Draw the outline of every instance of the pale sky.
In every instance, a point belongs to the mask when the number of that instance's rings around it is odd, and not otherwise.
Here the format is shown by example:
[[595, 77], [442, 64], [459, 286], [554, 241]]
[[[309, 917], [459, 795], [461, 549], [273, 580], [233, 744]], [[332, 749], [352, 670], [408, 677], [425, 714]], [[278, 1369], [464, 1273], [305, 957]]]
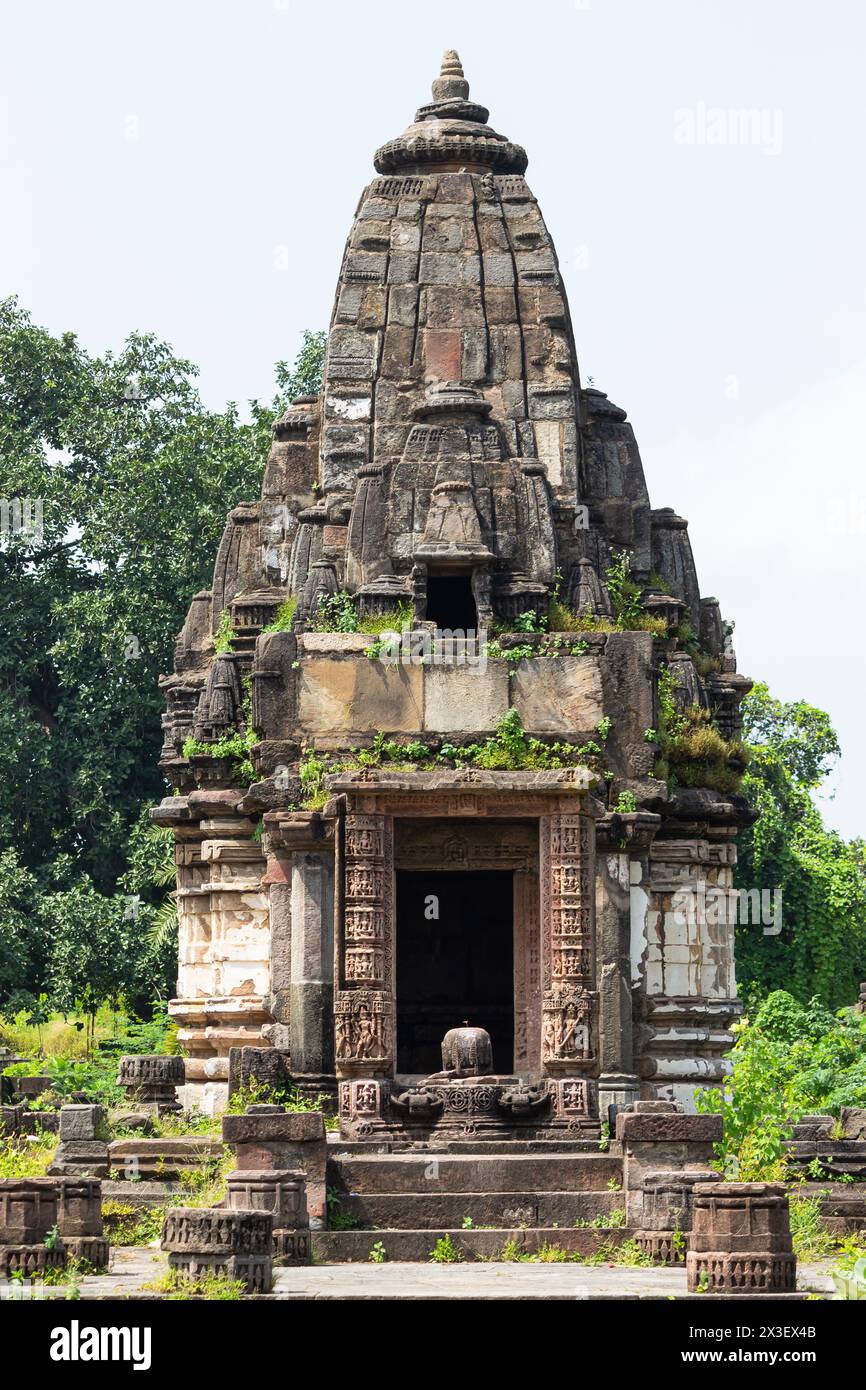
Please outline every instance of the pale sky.
[[327, 327], [344, 238], [379, 144], [401, 132], [426, 99], [444, 47], [458, 48], [475, 98], [490, 107], [493, 126], [528, 149], [530, 180], [558, 249], [572, 310], [581, 371], [628, 411], [639, 440], [652, 500], [688, 516], [701, 584], [733, 621], [740, 668], [786, 699], [803, 697], [831, 712], [844, 752], [824, 814], [847, 836], [866, 833], [860, 795], [866, 776], [866, 733], [861, 715], [866, 487], [862, 479], [866, 406], [866, 82], [866, 7], [857, 0], [496, 0], [444, 0], [424, 7], [388, 0], [302, 4], [287, 0], [5, 0], [0, 5], [0, 150], [5, 213], [0, 221], [0, 293], [13, 293], [51, 331], [74, 330], [91, 351], [119, 346], [130, 329], [152, 330], [201, 366], [201, 390], [209, 406], [271, 395], [273, 361], [296, 353], [302, 329]]

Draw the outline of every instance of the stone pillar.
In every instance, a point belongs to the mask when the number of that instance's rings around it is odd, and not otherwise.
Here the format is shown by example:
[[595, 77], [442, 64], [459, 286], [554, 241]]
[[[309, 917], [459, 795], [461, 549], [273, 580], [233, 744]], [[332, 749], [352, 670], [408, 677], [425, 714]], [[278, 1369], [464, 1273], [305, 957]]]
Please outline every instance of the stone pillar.
[[66, 1249], [60, 1241], [45, 1243], [58, 1220], [58, 1197], [56, 1184], [48, 1178], [0, 1179], [0, 1281], [20, 1272], [27, 1278], [41, 1276], [49, 1271], [63, 1268], [66, 1261]]
[[247, 1293], [268, 1293], [272, 1285], [272, 1216], [268, 1211], [232, 1210], [225, 1208], [168, 1208], [162, 1229], [161, 1248], [168, 1252], [169, 1269], [194, 1279], [203, 1274], [218, 1274], [243, 1282]]
[[63, 1178], [58, 1183], [58, 1228], [68, 1255], [78, 1261], [84, 1262], [93, 1269], [107, 1268], [109, 1259], [109, 1243], [103, 1234], [102, 1205], [102, 1185], [99, 1180], [87, 1178]]
[[314, 813], [274, 812], [265, 817], [268, 868], [263, 882], [269, 886], [271, 942], [271, 991], [268, 1002], [274, 1022], [264, 1030], [274, 1045], [287, 1049], [290, 1056], [292, 1079], [303, 1091], [334, 1090], [333, 1055], [334, 879], [334, 822]]
[[[261, 845], [254, 839], [255, 821], [236, 810], [242, 791], [231, 789], [194, 791], [186, 798], [178, 798], [177, 824], [170, 821], [180, 842], [177, 850], [178, 874], [179, 962], [178, 997], [170, 1002], [170, 1013], [177, 1023], [179, 1039], [187, 1056], [186, 1081], [180, 1099], [186, 1108], [200, 1108], [212, 1113], [226, 1104], [230, 1047], [261, 1044], [262, 1026], [271, 1021], [264, 1001], [269, 991], [269, 931], [267, 890], [261, 886], [265, 865]], [[167, 823], [160, 807], [159, 823]]]
[[722, 1116], [715, 1114], [683, 1114], [672, 1101], [637, 1101], [632, 1111], [617, 1114], [615, 1136], [623, 1145], [624, 1187], [629, 1224], [639, 1225], [641, 1221], [644, 1181], [652, 1173], [662, 1170], [667, 1172], [706, 1169], [708, 1178], [713, 1174], [710, 1165], [715, 1157], [715, 1145], [722, 1140]]
[[730, 894], [736, 851], [723, 826], [718, 840], [707, 838], [653, 840], [646, 863], [646, 878], [632, 885], [634, 899], [643, 898], [644, 912], [633, 916], [632, 958], [641, 995], [641, 1013], [636, 1062], [645, 1098], [673, 1098], [693, 1110], [695, 1089], [723, 1083], [731, 1068], [725, 1056], [735, 1041], [729, 1026], [741, 1008], [735, 997], [734, 956], [735, 911]]
[[311, 1263], [311, 1243], [306, 1198], [306, 1184], [303, 1170], [255, 1169], [251, 1170], [236, 1170], [228, 1175], [226, 1206], [234, 1210], [262, 1210], [270, 1212], [273, 1222], [273, 1259], [280, 1265], [303, 1265]]
[[689, 1292], [736, 1294], [749, 1297], [759, 1294], [793, 1293], [796, 1289], [796, 1262], [791, 1239], [788, 1198], [784, 1184], [712, 1182], [695, 1186], [693, 1198], [693, 1223], [686, 1263]]
[[139, 1107], [143, 1113], [165, 1114], [178, 1111], [180, 1107], [176, 1097], [177, 1088], [183, 1086], [185, 1079], [184, 1059], [178, 1055], [152, 1054], [134, 1054], [120, 1058], [117, 1083], [125, 1088], [129, 1103]]
[[596, 877], [596, 934], [597, 972], [600, 1006], [599, 1085], [599, 1115], [613, 1126], [617, 1110], [628, 1108], [640, 1095], [640, 1079], [635, 1070], [634, 1057], [631, 957], [632, 869], [636, 856], [645, 855], [660, 824], [660, 816], [644, 812], [627, 814], [611, 813], [597, 824], [598, 871]]
[[336, 910], [335, 975], [335, 1064], [337, 1077], [392, 1077], [395, 1069], [395, 1015], [393, 961], [394, 870], [393, 865], [393, 817], [381, 814], [362, 814], [349, 811], [345, 819], [343, 853], [343, 899]]
[[234, 1148], [237, 1168], [242, 1171], [300, 1169], [304, 1174], [311, 1227], [320, 1228], [324, 1225], [326, 1208], [326, 1172], [327, 1150], [323, 1118], [319, 1112], [286, 1112], [275, 1106], [252, 1106], [243, 1115], [223, 1115], [222, 1128], [223, 1140]]
[[76, 1176], [107, 1177], [109, 1170], [109, 1147], [106, 1137], [104, 1110], [100, 1105], [63, 1105], [60, 1111], [59, 1142], [53, 1161], [48, 1170], [51, 1175], [62, 1176]]
[[541, 1058], [544, 1074], [551, 1076], [587, 1071], [596, 1072], [598, 1064], [598, 996], [595, 991], [594, 932], [595, 827], [591, 815], [581, 810], [574, 813], [544, 815], [540, 819], [540, 843], [542, 978], [543, 987]]

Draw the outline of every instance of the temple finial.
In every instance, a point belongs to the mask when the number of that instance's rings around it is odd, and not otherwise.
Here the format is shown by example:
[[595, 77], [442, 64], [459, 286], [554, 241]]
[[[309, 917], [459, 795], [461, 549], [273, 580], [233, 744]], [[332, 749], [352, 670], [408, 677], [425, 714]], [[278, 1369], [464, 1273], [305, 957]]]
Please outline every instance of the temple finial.
[[454, 50], [446, 50], [443, 56], [440, 74], [432, 83], [432, 94], [435, 102], [458, 99], [466, 101], [469, 95], [469, 85], [465, 78], [462, 65], [458, 53]]

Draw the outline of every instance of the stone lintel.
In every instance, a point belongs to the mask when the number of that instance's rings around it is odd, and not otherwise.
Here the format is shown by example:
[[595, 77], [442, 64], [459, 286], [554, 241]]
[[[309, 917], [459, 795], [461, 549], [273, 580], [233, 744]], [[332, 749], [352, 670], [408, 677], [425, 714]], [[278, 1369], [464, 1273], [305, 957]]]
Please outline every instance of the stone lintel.
[[510, 794], [548, 796], [584, 796], [598, 781], [598, 776], [586, 767], [580, 766], [569, 769], [501, 772], [472, 769], [426, 772], [384, 772], [378, 769], [367, 769], [360, 773], [344, 773], [325, 778], [330, 791], [353, 796], [384, 796], [411, 794], [419, 797], [467, 793], [480, 796], [500, 796]]

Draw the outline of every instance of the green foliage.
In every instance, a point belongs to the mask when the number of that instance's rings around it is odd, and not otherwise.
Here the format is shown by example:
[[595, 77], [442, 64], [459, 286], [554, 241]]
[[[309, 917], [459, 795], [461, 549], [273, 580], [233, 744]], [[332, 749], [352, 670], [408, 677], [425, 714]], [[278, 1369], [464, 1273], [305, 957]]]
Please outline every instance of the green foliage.
[[46, 1176], [47, 1167], [52, 1163], [57, 1145], [57, 1135], [41, 1132], [34, 1136], [7, 1138], [0, 1142], [0, 1179], [14, 1179]]
[[656, 776], [668, 781], [670, 786], [705, 787], [728, 793], [740, 791], [744, 766], [749, 762], [750, 750], [741, 741], [724, 739], [713, 723], [708, 711], [695, 705], [683, 712], [679, 708], [677, 700], [678, 685], [671, 667], [662, 666], [658, 679], [659, 729], [645, 731], [644, 738], [658, 746], [658, 756], [654, 770]]
[[601, 752], [597, 744], [591, 743], [579, 746], [559, 742], [547, 743], [525, 733], [518, 710], [511, 708], [501, 719], [493, 736], [481, 744], [471, 744], [460, 747], [448, 744], [442, 745], [437, 761], [452, 762], [458, 766], [469, 765], [492, 770], [509, 770], [559, 768], [584, 763]]
[[196, 1299], [207, 1301], [239, 1301], [246, 1293], [246, 1282], [241, 1279], [232, 1279], [226, 1274], [209, 1272], [200, 1274], [194, 1277], [186, 1275], [176, 1270], [172, 1270], [156, 1280], [147, 1282], [143, 1288], [158, 1292], [165, 1301], [186, 1301]]
[[[132, 333], [118, 351], [92, 356], [70, 332], [56, 336], [37, 326], [13, 298], [0, 301], [0, 496], [42, 500], [42, 531], [7, 537], [0, 551], [0, 601], [5, 618], [0, 633], [0, 1006], [18, 1008], [58, 985], [68, 1001], [67, 961], [90, 1007], [106, 984], [97, 951], [87, 950], [90, 974], [85, 980], [69, 943], [84, 937], [73, 918], [80, 912], [115, 961], [123, 949], [127, 959], [117, 979], [140, 996], [169, 990], [170, 976], [142, 932], [129, 932], [117, 905], [125, 899], [131, 839], [143, 805], [166, 793], [157, 765], [161, 743], [159, 674], [171, 668], [174, 642], [193, 594], [209, 584], [228, 509], [258, 494], [275, 412], [286, 404], [279, 395], [270, 406], [252, 401], [250, 423], [243, 423], [234, 403], [220, 413], [205, 409], [195, 385], [196, 368], [151, 334]], [[278, 364], [277, 386], [290, 393], [318, 387], [324, 336], [307, 334], [294, 369]]]
[[311, 623], [312, 631], [319, 632], [355, 633], [359, 631], [358, 619], [352, 597], [347, 591], [343, 590], [333, 595], [321, 595], [318, 601], [317, 609]]
[[792, 1192], [789, 1199], [790, 1222], [794, 1251], [799, 1261], [811, 1261], [825, 1258], [834, 1253], [838, 1242], [833, 1234], [826, 1229], [822, 1221], [820, 1210], [821, 1201], [820, 1196], [804, 1196]]
[[376, 1241], [370, 1250], [368, 1258], [370, 1262], [377, 1264], [386, 1262], [387, 1258], [387, 1252], [385, 1246], [381, 1241]]
[[601, 757], [601, 747], [593, 741], [578, 745], [556, 742], [547, 743], [525, 733], [519, 713], [511, 708], [499, 723], [494, 735], [481, 744], [474, 743], [459, 745], [443, 742], [438, 750], [418, 740], [399, 741], [377, 733], [370, 749], [357, 750], [351, 758], [338, 758], [313, 750], [306, 752], [299, 765], [303, 805], [307, 809], [321, 809], [329, 796], [324, 781], [328, 776], [365, 767], [430, 770], [443, 766], [472, 766], [493, 770], [509, 770], [559, 768], [578, 765], [593, 766]]
[[279, 607], [273, 621], [262, 630], [266, 633], [290, 631], [297, 606], [297, 598], [293, 596], [286, 599]]
[[512, 628], [513, 632], [534, 633], [540, 633], [547, 630], [547, 617], [539, 617], [533, 609], [528, 609], [513, 619]]
[[834, 1015], [815, 997], [805, 1007], [786, 991], [773, 991], [756, 1010], [754, 1017], [735, 1025], [737, 1040], [731, 1054], [733, 1073], [725, 1088], [699, 1091], [695, 1099], [700, 1112], [723, 1114], [724, 1136], [716, 1154], [722, 1171], [746, 1181], [775, 1179], [784, 1176], [784, 1144], [798, 1118], [805, 1113], [838, 1113], [842, 1106], [866, 1105], [866, 1017], [846, 1008]]
[[326, 1191], [327, 1225], [329, 1230], [345, 1230], [358, 1229], [362, 1223], [355, 1217], [343, 1210], [342, 1203], [342, 1196], [339, 1190], [333, 1187], [328, 1187]]
[[827, 715], [802, 701], [786, 704], [772, 699], [764, 685], [758, 685], [744, 702], [745, 734], [752, 756], [741, 790], [759, 813], [759, 820], [739, 836], [735, 884], [747, 888], [781, 889], [783, 905], [782, 933], [767, 938], [746, 925], [738, 927], [736, 944], [739, 975], [745, 986], [762, 994], [782, 987], [802, 1003], [816, 992], [830, 1007], [842, 1007], [856, 997], [858, 982], [866, 976], [866, 871], [861, 842], [848, 843], [835, 831], [826, 827], [811, 794], [838, 755], [838, 742]]
[[866, 1247], [861, 1233], [860, 1239], [853, 1238], [846, 1242], [843, 1257], [832, 1274], [838, 1297], [844, 1300], [866, 1300]]
[[630, 814], [636, 812], [637, 806], [635, 795], [629, 791], [620, 792], [614, 807], [614, 811], [621, 814]]
[[446, 1233], [443, 1237], [438, 1238], [429, 1256], [430, 1263], [446, 1264], [462, 1262], [464, 1256], [460, 1249], [454, 1245], [450, 1233]]
[[635, 628], [645, 616], [640, 604], [640, 588], [630, 577], [632, 556], [628, 551], [623, 550], [614, 554], [606, 571], [605, 584], [612, 603], [617, 624], [621, 628]]
[[647, 631], [658, 636], [665, 636], [667, 630], [665, 620], [648, 614], [640, 604], [640, 587], [631, 577], [631, 555], [626, 549], [614, 554], [605, 574], [605, 583], [614, 611], [613, 617], [579, 615], [561, 599], [561, 576], [558, 576], [549, 607], [547, 625], [548, 631], [611, 632], [633, 630]]
[[216, 654], [221, 655], [233, 652], [233, 629], [230, 611], [225, 609], [221, 613], [217, 631], [214, 637], [214, 650]]
[[275, 376], [280, 395], [274, 404], [275, 412], [301, 395], [318, 395], [322, 386], [324, 360], [327, 337], [325, 332], [304, 330], [302, 337], [302, 345], [292, 367], [286, 361], [279, 361], [275, 367]]

